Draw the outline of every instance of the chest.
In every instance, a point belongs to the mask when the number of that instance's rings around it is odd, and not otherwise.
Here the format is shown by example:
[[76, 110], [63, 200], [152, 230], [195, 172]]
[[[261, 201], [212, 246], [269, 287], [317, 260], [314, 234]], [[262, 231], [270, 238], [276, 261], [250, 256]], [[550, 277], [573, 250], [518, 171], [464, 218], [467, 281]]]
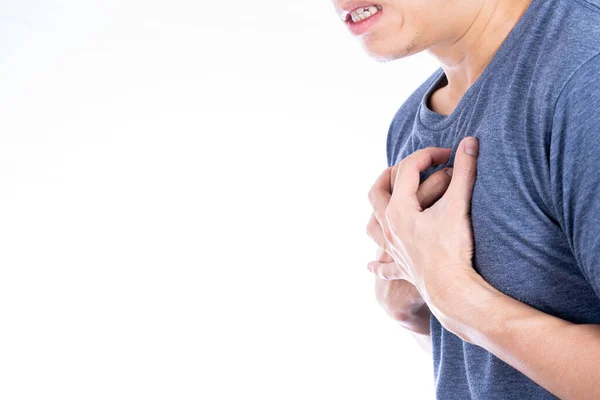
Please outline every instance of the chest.
[[[453, 148], [450, 160], [444, 165], [434, 166], [421, 174], [421, 182], [434, 172], [446, 166], [453, 166], [455, 154], [459, 143], [465, 136], [475, 136], [479, 141], [479, 151], [477, 177], [472, 196], [471, 215], [475, 245], [474, 268], [483, 278], [500, 291], [518, 300], [550, 314], [575, 322], [600, 321], [600, 303], [593, 290], [582, 274], [571, 251], [563, 231], [556, 219], [552, 200], [545, 139], [542, 129], [531, 130], [522, 122], [499, 118], [495, 120], [473, 120], [442, 132], [425, 132], [416, 127], [399, 155], [398, 161], [418, 149], [433, 146]], [[589, 308], [582, 308], [581, 304], [587, 304]]]

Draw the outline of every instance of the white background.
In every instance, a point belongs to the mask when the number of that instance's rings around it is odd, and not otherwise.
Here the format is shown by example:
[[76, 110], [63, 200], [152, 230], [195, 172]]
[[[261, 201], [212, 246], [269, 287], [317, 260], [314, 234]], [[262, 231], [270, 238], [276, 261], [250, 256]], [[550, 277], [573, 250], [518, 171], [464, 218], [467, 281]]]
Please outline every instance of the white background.
[[3, 0], [0, 9], [0, 399], [432, 399], [432, 358], [376, 304], [367, 263], [375, 257], [375, 247], [364, 231], [370, 214], [367, 191], [386, 165], [385, 140], [392, 116], [411, 92], [438, 67], [426, 54], [384, 64], [370, 60], [342, 25], [328, 0], [296, 2], [231, 0], [227, 2], [112, 0]]

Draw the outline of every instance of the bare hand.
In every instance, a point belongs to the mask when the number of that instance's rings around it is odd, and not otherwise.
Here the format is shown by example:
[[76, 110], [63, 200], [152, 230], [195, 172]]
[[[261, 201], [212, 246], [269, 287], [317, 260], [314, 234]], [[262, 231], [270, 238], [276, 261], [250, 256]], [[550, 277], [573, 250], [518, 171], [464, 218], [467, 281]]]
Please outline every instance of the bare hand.
[[408, 156], [399, 163], [393, 193], [390, 189], [390, 183], [392, 168], [385, 169], [368, 194], [382, 232], [383, 240], [382, 249], [393, 257], [400, 271], [399, 275], [413, 284], [430, 307], [439, 293], [444, 291], [447, 282], [475, 274], [472, 264], [474, 244], [470, 215], [471, 197], [476, 178], [478, 143], [476, 139], [470, 137], [462, 140], [457, 149], [452, 178], [447, 190], [434, 205], [426, 209], [422, 207], [418, 194], [419, 188], [420, 173], [433, 166], [448, 162], [452, 149], [432, 147], [420, 150]]
[[[403, 274], [393, 259], [387, 252], [387, 246], [384, 238], [382, 228], [373, 212], [367, 226], [367, 233], [375, 242], [378, 246], [378, 255], [376, 260], [369, 263], [368, 267], [378, 278], [386, 280], [392, 280], [403, 279]], [[416, 194], [423, 209], [431, 207], [445, 192], [450, 184], [451, 178], [452, 168], [445, 168], [434, 173], [420, 185]], [[398, 164], [392, 168], [391, 173], [390, 192], [393, 191], [394, 182], [396, 177]]]

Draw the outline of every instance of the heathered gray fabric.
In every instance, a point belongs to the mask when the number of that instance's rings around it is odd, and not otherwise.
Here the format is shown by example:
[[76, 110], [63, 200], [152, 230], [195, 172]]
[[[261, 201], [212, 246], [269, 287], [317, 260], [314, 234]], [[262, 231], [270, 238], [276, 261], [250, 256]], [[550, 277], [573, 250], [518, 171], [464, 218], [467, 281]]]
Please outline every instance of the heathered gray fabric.
[[[475, 243], [474, 268], [491, 284], [502, 292], [544, 312], [575, 323], [600, 324], [600, 12], [599, 0], [534, 0], [481, 75], [468, 90], [450, 116], [439, 115], [428, 108], [426, 100], [434, 89], [447, 83], [441, 67], [411, 95], [395, 115], [389, 130], [387, 145], [388, 165], [393, 165], [418, 149], [433, 146], [454, 148], [448, 164], [433, 167], [423, 173], [421, 179], [444, 167], [453, 165], [455, 152], [460, 140], [466, 136], [479, 138], [478, 175], [472, 198], [472, 219]], [[431, 322], [435, 384], [438, 399], [545, 399], [556, 398], [540, 386], [484, 349], [467, 343], [443, 328], [433, 316]]]

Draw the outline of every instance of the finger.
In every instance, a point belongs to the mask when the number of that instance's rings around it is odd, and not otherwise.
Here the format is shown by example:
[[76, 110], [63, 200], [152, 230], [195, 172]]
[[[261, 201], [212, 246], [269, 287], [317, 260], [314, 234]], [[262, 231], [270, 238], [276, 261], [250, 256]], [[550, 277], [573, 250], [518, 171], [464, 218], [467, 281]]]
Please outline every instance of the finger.
[[386, 253], [387, 249], [387, 243], [381, 227], [373, 212], [367, 226], [367, 233], [373, 240], [377, 245], [380, 251]]
[[395, 262], [384, 263], [377, 261], [373, 261], [368, 264], [368, 269], [375, 275], [379, 278], [385, 280], [389, 280], [404, 279], [405, 275]]
[[454, 162], [453, 175], [447, 193], [453, 198], [462, 200], [466, 206], [470, 205], [471, 197], [477, 174], [477, 159], [479, 151], [478, 140], [472, 137], [467, 137], [460, 142], [456, 154]]
[[378, 247], [377, 249], [376, 260], [383, 263], [392, 262], [394, 261], [392, 257], [385, 251]]
[[[390, 262], [394, 261], [393, 257], [389, 254], [390, 250], [388, 241], [387, 241], [383, 230], [379, 222], [373, 213], [369, 221], [367, 228], [367, 233], [373, 240], [377, 245], [379, 250], [377, 260], [381, 262]], [[402, 254], [398, 254], [398, 261], [405, 262], [405, 259]], [[387, 255], [382, 258], [379, 257], [380, 252]]]
[[435, 202], [441, 198], [448, 188], [451, 178], [452, 168], [445, 168], [433, 174], [420, 185], [416, 195], [422, 208], [425, 209], [431, 207]]
[[416, 199], [416, 194], [420, 184], [420, 173], [434, 165], [438, 165], [447, 162], [453, 149], [449, 148], [429, 147], [415, 152], [403, 159], [399, 166], [395, 182], [394, 195], [414, 197], [414, 207], [419, 209], [420, 205]]
[[369, 191], [369, 199], [375, 216], [379, 222], [379, 223], [382, 228], [385, 221], [385, 213], [391, 197], [390, 178], [392, 168], [386, 168], [376, 181]]
[[399, 163], [391, 167], [390, 176], [390, 191], [393, 192], [395, 185], [396, 178], [398, 169]]

